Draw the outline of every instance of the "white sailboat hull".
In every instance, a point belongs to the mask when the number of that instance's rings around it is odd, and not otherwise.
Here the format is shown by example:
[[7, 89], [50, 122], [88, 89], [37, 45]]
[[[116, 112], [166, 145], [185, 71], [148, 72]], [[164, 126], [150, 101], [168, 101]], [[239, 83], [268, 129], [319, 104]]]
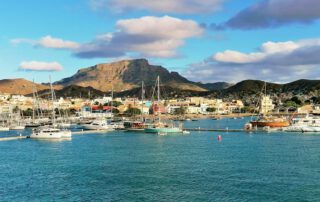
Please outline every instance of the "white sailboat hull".
[[85, 124], [86, 125], [82, 125], [82, 128], [86, 130], [110, 130], [110, 131], [114, 130], [114, 128], [108, 125], [106, 126], [101, 125], [97, 125]]
[[0, 127], [0, 131], [9, 131], [9, 127]]
[[61, 137], [64, 138], [71, 138], [72, 136], [72, 135], [71, 131], [67, 130], [63, 131], [62, 130], [62, 134]]
[[34, 130], [30, 136], [30, 138], [37, 139], [55, 139], [66, 138], [70, 138], [71, 136], [71, 131], [65, 130], [61, 130], [56, 128], [44, 127], [46, 128], [42, 128], [35, 130]]
[[30, 138], [37, 139], [60, 139], [62, 136], [63, 135], [62, 132], [45, 133], [44, 133], [41, 132], [37, 133], [32, 133], [30, 137]]
[[24, 130], [25, 128], [25, 126], [10, 126], [9, 129], [12, 130]]

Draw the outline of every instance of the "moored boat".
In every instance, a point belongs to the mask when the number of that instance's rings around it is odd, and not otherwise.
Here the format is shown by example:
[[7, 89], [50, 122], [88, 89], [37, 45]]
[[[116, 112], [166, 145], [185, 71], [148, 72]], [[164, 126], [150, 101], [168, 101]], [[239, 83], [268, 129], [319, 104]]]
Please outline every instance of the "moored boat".
[[89, 124], [83, 124], [82, 127], [83, 129], [88, 130], [103, 130], [110, 131], [114, 130], [114, 127], [105, 120], [96, 120], [91, 123]]
[[9, 131], [9, 127], [1, 126], [0, 127], [0, 131]]
[[320, 132], [320, 116], [315, 116], [307, 114], [308, 115], [293, 118], [290, 126], [284, 128], [283, 130], [287, 132]]
[[30, 138], [39, 139], [60, 139], [62, 137], [63, 133], [60, 129], [48, 127], [39, 127], [41, 128], [33, 129], [32, 135], [31, 133]]
[[283, 117], [278, 117], [266, 116], [262, 116], [257, 119], [258, 120], [250, 121], [253, 127], [269, 127], [273, 128], [280, 127], [286, 127], [290, 125], [290, 121], [287, 118]]

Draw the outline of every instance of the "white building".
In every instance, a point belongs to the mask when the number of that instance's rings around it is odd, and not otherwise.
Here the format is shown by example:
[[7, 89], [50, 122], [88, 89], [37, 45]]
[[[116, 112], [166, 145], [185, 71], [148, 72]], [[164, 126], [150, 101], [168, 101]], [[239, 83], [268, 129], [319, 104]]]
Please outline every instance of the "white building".
[[271, 98], [269, 97], [271, 96], [262, 96], [262, 98], [260, 102], [260, 108], [259, 112], [262, 114], [268, 113], [269, 112], [273, 110], [275, 106], [274, 105]]

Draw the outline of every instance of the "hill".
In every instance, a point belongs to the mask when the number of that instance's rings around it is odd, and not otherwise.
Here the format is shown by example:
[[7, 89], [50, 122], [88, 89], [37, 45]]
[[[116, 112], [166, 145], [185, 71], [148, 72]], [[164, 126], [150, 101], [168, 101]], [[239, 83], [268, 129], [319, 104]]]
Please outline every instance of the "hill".
[[38, 91], [41, 90], [48, 89], [51, 87], [47, 85], [37, 84], [32, 82], [21, 78], [17, 78], [19, 79], [6, 79], [0, 80], [0, 92], [3, 93], [17, 94], [21, 94], [23, 95], [32, 93], [34, 86]]
[[197, 83], [197, 85], [210, 91], [211, 90], [221, 90], [226, 89], [232, 86], [233, 86], [233, 84], [225, 82], [217, 82], [213, 83], [207, 83], [203, 84], [201, 83]]
[[[249, 94], [262, 92], [262, 91], [264, 87], [265, 83], [264, 81], [256, 80], [244, 80], [226, 89], [224, 89], [224, 93], [239, 93], [244, 92]], [[268, 82], [266, 83], [267, 87], [267, 91], [269, 92], [273, 92], [281, 90], [282, 86], [281, 84], [269, 83]]]
[[[289, 94], [287, 93], [302, 94], [307, 94], [316, 90], [320, 90], [320, 80], [310, 80], [303, 79], [299, 80], [284, 84], [271, 83], [267, 82], [266, 91], [267, 89], [267, 94], [276, 93], [282, 93]], [[264, 81], [256, 80], [244, 80], [226, 89], [224, 89], [220, 91], [212, 91], [208, 94], [221, 97], [225, 97], [233, 95], [233, 96], [240, 97], [244, 97], [248, 95], [258, 94], [262, 92], [263, 92], [264, 87], [265, 83]]]
[[54, 83], [56, 85], [61, 85], [65, 86], [74, 85], [85, 87], [90, 86], [98, 90], [105, 92], [112, 90], [112, 85], [113, 83], [114, 90], [118, 92], [123, 91], [130, 90], [136, 88], [140, 86], [142, 81], [148, 86], [154, 85], [157, 76], [161, 76], [160, 77], [162, 84], [183, 90], [202, 91], [207, 91], [206, 89], [201, 87], [195, 83], [190, 81], [183, 77], [177, 72], [170, 72], [162, 66], [150, 65], [146, 59], [137, 59], [133, 60], [124, 60], [117, 62], [101, 64], [95, 65], [91, 67], [80, 69], [77, 73], [70, 77], [61, 80]]
[[[63, 88], [59, 89], [56, 89], [55, 92], [56, 98], [64, 97], [64, 98], [68, 97], [75, 98], [83, 97], [81, 98], [94, 98], [103, 97], [106, 93], [95, 89], [91, 87], [84, 87], [72, 85], [71, 86], [67, 86]], [[38, 92], [39, 97], [44, 98], [51, 99], [51, 93], [50, 89], [46, 89]], [[28, 94], [27, 96], [32, 96], [32, 94]]]

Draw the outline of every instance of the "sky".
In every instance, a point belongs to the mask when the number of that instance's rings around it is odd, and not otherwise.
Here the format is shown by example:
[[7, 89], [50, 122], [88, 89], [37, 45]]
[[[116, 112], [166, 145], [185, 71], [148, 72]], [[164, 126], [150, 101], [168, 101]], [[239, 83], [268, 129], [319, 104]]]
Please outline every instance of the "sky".
[[320, 79], [320, 0], [170, 0], [153, 1], [149, 0], [38, 0], [23, 1], [17, 0], [3, 0], [0, 5], [0, 79], [23, 78], [37, 82], [49, 82], [49, 74], [54, 81], [71, 76], [81, 68], [92, 66], [96, 64], [116, 61], [124, 59], [147, 58], [151, 64], [161, 65], [172, 71], [176, 71], [190, 80], [204, 83], [221, 81], [234, 83], [247, 79], [256, 79], [279, 83], [285, 83], [300, 79]]

